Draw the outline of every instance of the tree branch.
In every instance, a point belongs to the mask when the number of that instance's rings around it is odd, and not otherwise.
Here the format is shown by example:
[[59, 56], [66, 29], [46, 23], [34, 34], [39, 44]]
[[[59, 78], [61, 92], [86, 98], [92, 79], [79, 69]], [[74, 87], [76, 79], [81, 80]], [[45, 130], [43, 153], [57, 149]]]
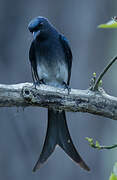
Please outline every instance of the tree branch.
[[81, 90], [71, 89], [69, 96], [68, 93], [67, 88], [66, 90], [53, 87], [49, 86], [43, 85], [38, 86], [36, 90], [33, 85], [30, 83], [21, 83], [23, 84], [9, 85], [0, 85], [0, 107], [11, 107], [15, 106], [17, 107], [22, 106], [20, 107], [33, 106], [50, 107], [54, 107], [60, 110], [63, 110], [77, 112], [85, 112], [93, 114], [102, 116], [116, 120], [117, 120], [117, 98], [109, 95], [105, 93], [104, 89], [100, 89], [100, 91], [92, 91], [88, 89], [86, 90]]

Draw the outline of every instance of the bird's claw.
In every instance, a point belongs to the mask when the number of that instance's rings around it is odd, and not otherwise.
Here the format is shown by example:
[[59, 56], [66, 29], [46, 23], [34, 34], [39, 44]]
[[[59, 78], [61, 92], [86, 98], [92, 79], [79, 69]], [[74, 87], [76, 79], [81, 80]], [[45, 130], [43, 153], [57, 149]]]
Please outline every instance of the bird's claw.
[[67, 84], [64, 82], [63, 81], [64, 89], [67, 89], [68, 91], [68, 96], [70, 94], [71, 90], [71, 89], [68, 84]]
[[33, 83], [33, 84], [36, 90], [36, 86], [40, 86], [41, 84], [45, 84], [42, 78], [41, 80], [34, 82]]

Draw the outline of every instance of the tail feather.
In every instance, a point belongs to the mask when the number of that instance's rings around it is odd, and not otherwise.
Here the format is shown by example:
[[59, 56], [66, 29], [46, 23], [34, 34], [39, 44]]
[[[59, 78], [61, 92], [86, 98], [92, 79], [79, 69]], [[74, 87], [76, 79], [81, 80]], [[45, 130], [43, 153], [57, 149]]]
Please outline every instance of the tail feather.
[[[59, 146], [67, 153], [69, 157], [77, 163], [83, 168], [88, 171], [90, 170], [88, 166], [86, 164], [82, 159], [78, 152], [77, 151], [73, 143], [70, 135], [69, 132], [66, 120], [65, 114], [64, 110], [61, 115], [63, 116], [62, 121], [59, 121], [59, 127], [61, 127], [60, 129], [59, 130]], [[64, 127], [66, 128], [61, 128]]]
[[54, 150], [57, 144], [70, 156], [72, 160], [73, 160], [77, 163], [83, 168], [88, 171], [90, 170], [88, 166], [86, 164], [82, 159], [78, 153], [74, 145], [70, 136], [66, 120], [65, 113], [63, 110], [62, 112], [51, 109], [48, 109], [48, 123], [46, 136], [43, 148], [39, 158], [34, 168], [33, 167], [33, 171], [35, 171], [40, 168], [41, 165], [47, 160]]
[[59, 134], [55, 131], [57, 130], [56, 127], [56, 123], [55, 116], [53, 119], [53, 115], [50, 111], [49, 109], [48, 111], [48, 122], [46, 135], [45, 140], [42, 151], [38, 160], [33, 169], [34, 172], [41, 167], [42, 164], [47, 160], [54, 150], [57, 144], [57, 134]]

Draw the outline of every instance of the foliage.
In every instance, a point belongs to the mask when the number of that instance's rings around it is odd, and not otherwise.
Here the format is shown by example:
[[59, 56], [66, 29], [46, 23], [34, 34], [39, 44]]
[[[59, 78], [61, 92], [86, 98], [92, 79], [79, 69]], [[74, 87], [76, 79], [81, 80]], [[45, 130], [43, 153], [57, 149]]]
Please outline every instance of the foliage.
[[100, 28], [117, 28], [117, 17], [113, 17], [111, 20], [104, 24], [101, 24], [97, 27]]
[[113, 168], [113, 171], [110, 176], [109, 180], [117, 180], [117, 162], [116, 162]]

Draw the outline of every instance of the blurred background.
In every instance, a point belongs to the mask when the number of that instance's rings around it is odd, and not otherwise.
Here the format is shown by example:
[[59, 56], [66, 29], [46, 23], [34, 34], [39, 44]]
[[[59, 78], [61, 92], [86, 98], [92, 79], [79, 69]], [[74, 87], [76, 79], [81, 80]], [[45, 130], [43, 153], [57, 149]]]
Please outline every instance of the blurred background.
[[[58, 30], [66, 36], [69, 40], [74, 57], [73, 62], [71, 82], [71, 87], [79, 89], [88, 89], [92, 73], [96, 72], [97, 76], [113, 56], [117, 55], [117, 29], [98, 29], [97, 25], [107, 22], [113, 16], [117, 15], [117, 1], [103, 0], [84, 0], [80, 1], [76, 0], [31, 0], [27, 1], [5, 0], [0, 0], [0, 84], [14, 84], [24, 82], [32, 82], [30, 66], [28, 55], [30, 44], [32, 40], [32, 37], [27, 28], [29, 21], [36, 16], [44, 16], [48, 18]], [[44, 180], [61, 180], [59, 179], [68, 180], [74, 179], [91, 180], [108, 180], [110, 174], [114, 163], [117, 161], [117, 149], [106, 151], [108, 150], [99, 151], [90, 147], [84, 137], [91, 137], [98, 141], [102, 144], [109, 145], [117, 143], [117, 122], [110, 119], [83, 113], [67, 113], [67, 120], [71, 135], [75, 145], [82, 157], [92, 170], [90, 172], [86, 172], [69, 159], [69, 158], [58, 146], [47, 162], [40, 170], [35, 173], [31, 172], [38, 158], [41, 151], [46, 132], [47, 120], [47, 110], [43, 108], [35, 108], [29, 107], [24, 109], [20, 108], [0, 108], [0, 179], [3, 180], [25, 180]], [[105, 91], [111, 95], [116, 96], [117, 90], [117, 84], [116, 80], [117, 74], [117, 63], [115, 63], [104, 77], [103, 80], [103, 84]]]

